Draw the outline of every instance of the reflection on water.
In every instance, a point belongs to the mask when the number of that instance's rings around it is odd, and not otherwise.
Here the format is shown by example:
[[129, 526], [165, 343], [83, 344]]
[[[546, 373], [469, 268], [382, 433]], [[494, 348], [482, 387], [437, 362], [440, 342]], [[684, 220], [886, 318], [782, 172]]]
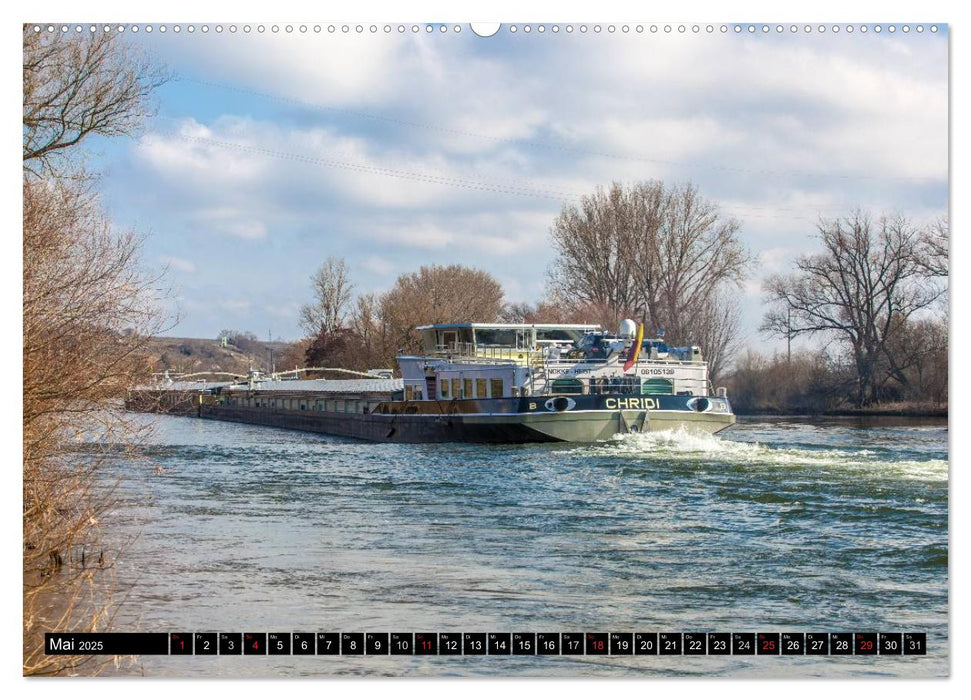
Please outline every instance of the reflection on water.
[[946, 675], [948, 667], [947, 574], [948, 428], [941, 422], [888, 421], [863, 429], [854, 421], [745, 420], [718, 438], [677, 433], [639, 434], [592, 445], [382, 445], [259, 427], [159, 416], [155, 435], [136, 459], [118, 457], [106, 478], [123, 478], [109, 530], [118, 541], [139, 534], [118, 560], [117, 577], [129, 596], [115, 627], [120, 630], [198, 631], [924, 631], [930, 652], [926, 658], [785, 657], [521, 658], [344, 657], [142, 658], [134, 672], [150, 675], [253, 676], [369, 674], [651, 675], [706, 674], [750, 676]]

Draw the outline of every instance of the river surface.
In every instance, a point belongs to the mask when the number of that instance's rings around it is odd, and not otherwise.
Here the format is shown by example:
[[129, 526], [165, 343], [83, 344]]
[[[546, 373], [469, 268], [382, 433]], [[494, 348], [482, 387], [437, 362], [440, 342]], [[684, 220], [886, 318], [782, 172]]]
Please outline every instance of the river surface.
[[211, 677], [516, 675], [543, 676], [940, 677], [949, 674], [948, 605], [948, 434], [945, 422], [745, 418], [718, 438], [669, 433], [632, 435], [593, 445], [480, 446], [375, 444], [306, 433], [180, 417], [138, 416], [155, 424], [154, 433], [135, 458], [117, 458], [104, 473], [107, 483], [119, 478], [116, 507], [104, 521], [112, 543], [126, 542], [114, 568], [121, 605], [114, 630], [166, 632], [460, 632], [728, 632], [891, 631], [927, 633], [925, 657], [672, 657], [333, 657], [143, 657], [111, 674]]

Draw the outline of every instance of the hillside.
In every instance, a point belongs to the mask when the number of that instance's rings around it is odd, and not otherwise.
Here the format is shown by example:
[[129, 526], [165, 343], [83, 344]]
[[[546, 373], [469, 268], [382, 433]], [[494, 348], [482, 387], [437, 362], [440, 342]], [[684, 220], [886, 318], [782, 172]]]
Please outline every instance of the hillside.
[[251, 369], [269, 370], [271, 361], [279, 367], [279, 361], [291, 344], [282, 342], [264, 342], [249, 338], [239, 338], [237, 344], [229, 343], [225, 346], [215, 339], [171, 337], [157, 337], [149, 341], [147, 348], [148, 360], [153, 372], [167, 371], [182, 373], [216, 371], [245, 374]]

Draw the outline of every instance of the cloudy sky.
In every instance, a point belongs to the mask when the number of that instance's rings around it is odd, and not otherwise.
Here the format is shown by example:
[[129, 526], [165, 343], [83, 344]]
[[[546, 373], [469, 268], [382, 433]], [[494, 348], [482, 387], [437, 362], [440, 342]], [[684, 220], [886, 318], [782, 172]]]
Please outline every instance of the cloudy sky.
[[461, 24], [461, 31], [377, 25], [377, 30], [294, 24], [243, 33], [243, 26], [161, 32], [126, 34], [176, 75], [157, 95], [158, 113], [135, 139], [96, 142], [106, 204], [114, 221], [145, 233], [145, 266], [168, 268], [172, 308], [181, 318], [170, 334], [213, 338], [224, 327], [290, 340], [298, 337], [298, 307], [309, 299], [309, 275], [329, 255], [346, 258], [358, 291], [380, 291], [422, 264], [464, 263], [486, 269], [502, 282], [510, 302], [541, 299], [551, 252], [547, 230], [563, 205], [613, 181], [691, 182], [741, 224], [742, 238], [759, 261], [741, 295], [745, 341], [757, 343], [764, 275], [786, 270], [795, 256], [814, 250], [815, 222], [861, 209], [901, 213], [923, 223], [948, 211], [948, 39], [946, 29], [876, 26], [790, 32], [788, 27], [714, 31], [628, 25], [559, 25], [506, 26], [487, 39]]

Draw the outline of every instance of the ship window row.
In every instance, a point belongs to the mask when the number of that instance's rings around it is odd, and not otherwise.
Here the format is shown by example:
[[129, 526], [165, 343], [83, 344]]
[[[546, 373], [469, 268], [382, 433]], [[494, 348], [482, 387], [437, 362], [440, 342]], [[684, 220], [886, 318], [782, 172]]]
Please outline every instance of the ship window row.
[[461, 379], [457, 378], [447, 379], [443, 378], [438, 380], [439, 398], [446, 399], [491, 398], [498, 398], [503, 396], [503, 380], [499, 379], [469, 378]]
[[225, 405], [259, 408], [311, 411], [338, 412], [356, 413], [369, 412], [380, 402], [375, 401], [348, 399], [311, 399], [307, 398], [289, 399], [270, 399], [263, 397], [235, 397], [229, 396], [224, 399]]

